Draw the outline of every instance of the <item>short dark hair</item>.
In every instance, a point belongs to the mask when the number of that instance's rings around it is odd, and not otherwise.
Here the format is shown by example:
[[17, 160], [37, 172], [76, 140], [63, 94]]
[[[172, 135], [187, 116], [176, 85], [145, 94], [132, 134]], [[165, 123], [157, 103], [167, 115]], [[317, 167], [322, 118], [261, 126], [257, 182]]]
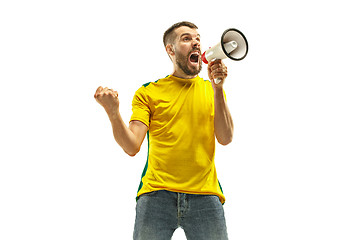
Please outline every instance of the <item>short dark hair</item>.
[[173, 32], [178, 28], [184, 26], [186, 26], [193, 29], [198, 29], [198, 27], [194, 24], [190, 22], [186, 21], [182, 21], [174, 24], [169, 28], [166, 30], [163, 36], [163, 42], [165, 47], [169, 42], [173, 42], [174, 40], [174, 36]]

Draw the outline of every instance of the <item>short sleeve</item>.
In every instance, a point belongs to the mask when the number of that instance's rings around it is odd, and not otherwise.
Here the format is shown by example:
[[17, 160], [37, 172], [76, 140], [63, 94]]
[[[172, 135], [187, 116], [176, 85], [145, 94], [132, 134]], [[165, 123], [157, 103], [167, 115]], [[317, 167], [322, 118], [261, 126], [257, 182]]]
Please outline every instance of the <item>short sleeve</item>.
[[130, 122], [135, 120], [140, 121], [149, 127], [150, 123], [150, 108], [148, 98], [145, 93], [145, 87], [140, 87], [136, 92], [133, 98], [132, 105], [132, 115], [130, 119]]

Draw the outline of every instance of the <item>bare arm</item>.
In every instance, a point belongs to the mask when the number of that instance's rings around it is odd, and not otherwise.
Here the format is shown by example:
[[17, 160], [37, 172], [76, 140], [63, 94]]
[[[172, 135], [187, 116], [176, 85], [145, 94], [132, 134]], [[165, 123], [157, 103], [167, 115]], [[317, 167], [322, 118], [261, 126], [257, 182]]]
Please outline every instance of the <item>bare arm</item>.
[[[215, 117], [214, 122], [215, 136], [220, 144], [225, 145], [231, 143], [233, 137], [233, 133], [234, 127], [231, 115], [229, 109], [225, 100], [223, 89], [223, 85], [227, 76], [227, 67], [223, 64], [221, 60], [217, 60], [212, 62], [208, 66], [208, 74], [213, 86], [214, 92]], [[213, 80], [220, 77], [221, 81], [219, 84], [215, 84]]]
[[116, 141], [123, 149], [129, 156], [135, 156], [140, 150], [141, 145], [145, 137], [148, 127], [143, 123], [139, 121], [131, 121], [128, 127], [126, 126], [119, 113], [111, 117], [109, 116], [112, 125], [113, 133], [114, 137]]
[[94, 96], [98, 103], [103, 106], [108, 115], [109, 118], [112, 125], [113, 133], [114, 137], [116, 141], [123, 149], [127, 154], [131, 156], [135, 156], [139, 151], [142, 143], [145, 137], [148, 127], [143, 123], [139, 121], [131, 121], [128, 128], [122, 118], [119, 111], [119, 106], [118, 93], [111, 89], [99, 87], [96, 92]]
[[224, 96], [222, 88], [220, 89], [215, 91], [214, 95], [215, 109], [215, 117], [214, 121], [215, 135], [219, 143], [223, 145], [227, 145], [227, 144], [231, 143], [233, 135], [233, 130], [234, 128], [232, 118]]

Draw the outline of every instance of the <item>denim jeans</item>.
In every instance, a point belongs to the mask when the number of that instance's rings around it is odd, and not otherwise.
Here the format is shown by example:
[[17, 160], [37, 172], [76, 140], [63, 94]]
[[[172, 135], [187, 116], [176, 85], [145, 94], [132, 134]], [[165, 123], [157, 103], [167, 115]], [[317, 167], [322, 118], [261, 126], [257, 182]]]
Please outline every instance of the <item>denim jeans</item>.
[[179, 227], [183, 229], [188, 240], [228, 240], [223, 207], [218, 197], [213, 195], [197, 195], [171, 192], [167, 191], [157, 191], [141, 195], [137, 202], [136, 211], [136, 216], [134, 232], [134, 240], [170, 240], [175, 230]]

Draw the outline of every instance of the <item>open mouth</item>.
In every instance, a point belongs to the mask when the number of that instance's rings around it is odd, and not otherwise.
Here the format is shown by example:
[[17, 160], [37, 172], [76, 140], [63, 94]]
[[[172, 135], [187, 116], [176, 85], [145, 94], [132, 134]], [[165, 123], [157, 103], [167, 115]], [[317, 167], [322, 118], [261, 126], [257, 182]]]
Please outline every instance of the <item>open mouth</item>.
[[193, 63], [198, 63], [200, 55], [199, 53], [192, 53], [190, 56], [190, 62]]

